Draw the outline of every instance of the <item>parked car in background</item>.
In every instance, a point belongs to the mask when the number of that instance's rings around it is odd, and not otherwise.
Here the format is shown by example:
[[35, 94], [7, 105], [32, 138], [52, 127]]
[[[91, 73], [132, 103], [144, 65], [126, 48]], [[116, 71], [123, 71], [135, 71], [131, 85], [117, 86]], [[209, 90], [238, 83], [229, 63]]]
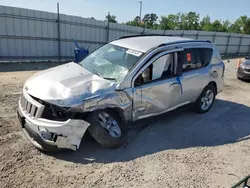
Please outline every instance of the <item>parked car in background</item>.
[[238, 69], [237, 74], [238, 79], [243, 80], [250, 80], [250, 59], [247, 57], [245, 61], [240, 64]]
[[23, 88], [23, 93], [19, 101], [18, 114], [23, 131], [30, 141], [38, 148], [47, 150], [55, 148], [66, 148], [74, 150], [78, 149], [84, 134], [88, 130], [95, 140], [103, 146], [110, 148], [120, 147], [127, 139], [129, 123], [141, 119], [162, 114], [188, 104], [194, 104], [195, 111], [202, 113], [209, 111], [213, 104], [216, 96], [223, 89], [225, 66], [217, 49], [210, 41], [164, 36], [148, 35], [150, 36], [135, 36], [123, 37], [99, 48], [84, 59], [79, 64], [70, 63], [56, 67], [37, 73], [26, 81]]

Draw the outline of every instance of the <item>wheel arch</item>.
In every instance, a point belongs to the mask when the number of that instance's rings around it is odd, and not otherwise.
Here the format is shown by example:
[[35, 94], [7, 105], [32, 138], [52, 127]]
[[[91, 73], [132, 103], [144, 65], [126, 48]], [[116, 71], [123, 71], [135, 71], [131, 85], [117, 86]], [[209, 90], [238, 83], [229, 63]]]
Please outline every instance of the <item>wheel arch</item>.
[[217, 96], [217, 85], [215, 81], [211, 81], [211, 83], [210, 81], [208, 85], [212, 85], [215, 89], [216, 94]]
[[123, 109], [122, 109], [118, 107], [114, 107], [112, 108], [113, 107], [107, 108], [103, 109], [104, 110], [109, 110], [118, 115], [118, 116], [125, 124], [127, 121], [127, 119], [125, 114], [124, 113]]
[[120, 118], [123, 123], [127, 123], [129, 120], [128, 116], [127, 118], [126, 115], [123, 109], [122, 109], [118, 107], [109, 107], [107, 108], [102, 108], [87, 112], [87, 113], [86, 117], [87, 116], [92, 113], [95, 112], [99, 111], [103, 111], [108, 110], [106, 111], [111, 111], [119, 117], [117, 118]]

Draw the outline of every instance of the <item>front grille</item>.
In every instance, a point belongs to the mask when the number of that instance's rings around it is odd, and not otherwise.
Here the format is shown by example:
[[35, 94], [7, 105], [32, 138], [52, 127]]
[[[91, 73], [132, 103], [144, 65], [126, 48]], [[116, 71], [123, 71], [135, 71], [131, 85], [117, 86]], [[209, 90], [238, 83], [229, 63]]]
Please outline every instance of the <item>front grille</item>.
[[250, 67], [249, 69], [245, 69], [245, 72], [250, 72]]
[[38, 116], [42, 113], [43, 107], [43, 105], [39, 104], [37, 101], [33, 102], [31, 101], [35, 99], [32, 99], [31, 96], [29, 101], [29, 99], [26, 99], [30, 97], [28, 97], [26, 98], [24, 95], [21, 95], [20, 100], [20, 104], [22, 109], [28, 116], [33, 117], [40, 117]]

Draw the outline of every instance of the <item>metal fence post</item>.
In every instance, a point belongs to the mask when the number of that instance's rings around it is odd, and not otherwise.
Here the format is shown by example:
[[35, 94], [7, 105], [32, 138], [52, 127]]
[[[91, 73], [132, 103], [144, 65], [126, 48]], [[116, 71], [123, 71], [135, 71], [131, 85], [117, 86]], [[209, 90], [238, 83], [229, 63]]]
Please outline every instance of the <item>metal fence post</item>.
[[200, 38], [199, 37], [199, 30], [196, 35], [196, 39]]
[[143, 32], [142, 30], [141, 35], [144, 35], [146, 27], [145, 21], [144, 23]]
[[237, 51], [237, 55], [239, 55], [241, 45], [243, 36], [243, 33], [240, 38], [239, 46]]
[[[107, 20], [107, 25], [106, 30], [107, 28], [106, 36], [107, 34], [106, 39], [108, 44], [109, 40], [109, 20], [108, 18]], [[109, 19], [110, 15], [110, 12], [108, 12], [108, 17]]]
[[227, 44], [226, 45], [225, 56], [226, 56], [228, 49], [229, 44], [231, 35], [231, 32], [228, 36]]
[[165, 25], [164, 32], [164, 36], [167, 28], [167, 22]]
[[184, 34], [184, 29], [181, 35], [182, 39], [184, 35]]
[[60, 18], [59, 7], [59, 3], [57, 3], [57, 18], [56, 23], [57, 21], [58, 34], [57, 32], [58, 36], [57, 40], [58, 42], [58, 60], [60, 63], [61, 59], [61, 50], [60, 45], [61, 47], [61, 43], [60, 39], [61, 41], [60, 36]]
[[248, 53], [249, 59], [250, 57], [250, 43], [249, 46]]
[[216, 35], [216, 31], [213, 37], [213, 43], [215, 43]]

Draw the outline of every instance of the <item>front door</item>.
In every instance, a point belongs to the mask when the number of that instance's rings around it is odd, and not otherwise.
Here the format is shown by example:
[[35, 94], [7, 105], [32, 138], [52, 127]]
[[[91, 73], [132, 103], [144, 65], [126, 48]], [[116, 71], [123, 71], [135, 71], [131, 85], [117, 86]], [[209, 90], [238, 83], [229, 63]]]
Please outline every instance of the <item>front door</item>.
[[140, 119], [151, 116], [160, 114], [168, 111], [177, 107], [181, 105], [180, 103], [182, 95], [182, 87], [180, 78], [178, 74], [178, 70], [177, 53], [164, 53], [158, 55], [151, 60], [144, 69], [141, 74], [138, 74], [135, 80], [134, 85], [134, 95], [133, 112], [133, 116], [134, 120]]

